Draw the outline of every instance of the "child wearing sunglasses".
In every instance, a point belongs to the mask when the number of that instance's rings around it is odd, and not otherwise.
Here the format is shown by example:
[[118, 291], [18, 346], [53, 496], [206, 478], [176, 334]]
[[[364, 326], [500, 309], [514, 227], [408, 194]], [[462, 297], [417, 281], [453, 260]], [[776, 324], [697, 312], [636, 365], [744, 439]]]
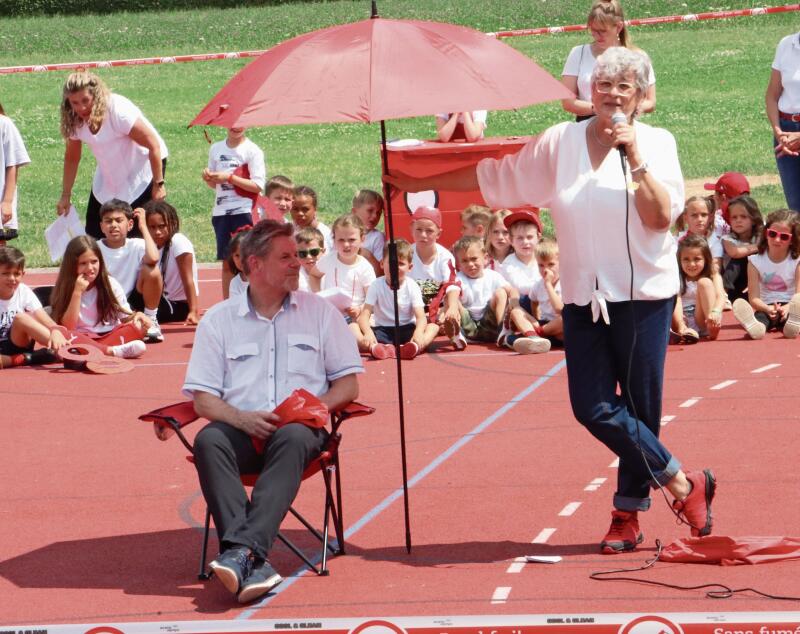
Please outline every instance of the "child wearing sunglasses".
[[298, 231], [295, 235], [298, 249], [297, 253], [301, 264], [299, 290], [316, 293], [320, 291], [323, 274], [317, 267], [317, 262], [325, 252], [324, 244], [325, 240], [321, 231], [312, 227], [307, 227]]
[[782, 328], [785, 338], [795, 338], [800, 331], [800, 244], [797, 212], [785, 209], [774, 211], [768, 215], [763, 233], [758, 244], [758, 252], [748, 257], [748, 290], [749, 302], [741, 298], [733, 303], [733, 313], [752, 339], [762, 339], [767, 331]]

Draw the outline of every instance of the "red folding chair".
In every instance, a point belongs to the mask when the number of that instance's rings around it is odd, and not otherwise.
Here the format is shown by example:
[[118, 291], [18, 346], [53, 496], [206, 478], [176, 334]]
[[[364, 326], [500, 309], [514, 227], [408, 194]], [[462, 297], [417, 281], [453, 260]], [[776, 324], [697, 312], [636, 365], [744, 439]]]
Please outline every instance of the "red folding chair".
[[[277, 538], [301, 559], [312, 571], [321, 576], [328, 576], [327, 561], [329, 551], [332, 556], [345, 554], [345, 546], [342, 513], [342, 500], [338, 448], [341, 441], [340, 425], [349, 418], [371, 415], [376, 409], [353, 401], [343, 408], [330, 413], [331, 429], [329, 439], [319, 456], [307, 466], [302, 476], [303, 481], [319, 472], [323, 475], [325, 487], [325, 499], [323, 527], [321, 532], [291, 506], [289, 512], [322, 544], [321, 561], [319, 566], [282, 533], [278, 533]], [[185, 401], [156, 409], [140, 416], [139, 420], [153, 423], [155, 435], [163, 442], [176, 435], [191, 454], [186, 459], [193, 463], [193, 446], [182, 432], [182, 428], [198, 419], [192, 401]], [[205, 516], [204, 533], [198, 577], [202, 580], [208, 579], [212, 573], [206, 570], [207, 550], [210, 531], [211, 515], [207, 507]], [[254, 485], [259, 474], [241, 474], [243, 485], [250, 487]], [[337, 545], [331, 544], [329, 540], [329, 524], [332, 517]]]

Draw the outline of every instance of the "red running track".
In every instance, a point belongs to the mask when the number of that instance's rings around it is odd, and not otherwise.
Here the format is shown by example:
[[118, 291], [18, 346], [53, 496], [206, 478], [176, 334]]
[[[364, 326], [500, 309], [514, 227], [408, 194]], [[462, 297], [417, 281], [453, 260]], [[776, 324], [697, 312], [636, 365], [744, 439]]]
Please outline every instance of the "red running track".
[[[404, 366], [409, 467], [411, 499], [413, 551], [406, 555], [401, 500], [388, 502], [401, 484], [393, 361], [365, 361], [361, 400], [379, 408], [375, 415], [346, 423], [342, 453], [348, 556], [331, 560], [327, 579], [305, 574], [286, 550], [276, 547], [273, 562], [287, 579], [276, 594], [253, 606], [239, 607], [215, 580], [202, 584], [195, 578], [204, 508], [193, 471], [179, 442], [158, 443], [148, 426], [135, 420], [139, 413], [181, 398], [179, 391], [192, 339], [192, 328], [166, 326], [167, 342], [151, 346], [130, 375], [87, 376], [51, 367], [7, 370], [0, 375], [5, 414], [1, 423], [5, 449], [0, 469], [0, 624], [77, 623], [212, 619], [236, 621], [258, 619], [403, 615], [649, 612], [768, 611], [796, 609], [797, 604], [740, 595], [726, 601], [706, 599], [701, 591], [686, 592], [631, 583], [601, 583], [587, 578], [592, 571], [637, 566], [653, 554], [655, 537], [666, 543], [684, 535], [656, 491], [653, 509], [641, 518], [646, 541], [637, 553], [609, 557], [597, 554], [597, 543], [607, 528], [615, 475], [612, 456], [573, 420], [569, 407], [561, 352], [526, 358], [480, 346], [425, 355]], [[798, 342], [771, 335], [761, 342], [747, 341], [728, 313], [720, 341], [670, 349], [667, 365], [664, 438], [673, 452], [690, 468], [713, 466], [719, 481], [715, 533], [733, 535], [798, 535], [798, 397]], [[757, 566], [719, 567], [659, 563], [641, 577], [684, 585], [718, 582], [782, 595], [799, 594], [796, 562]], [[318, 482], [308, 481], [301, 491], [297, 506], [316, 515], [322, 491]], [[201, 297], [205, 306], [218, 297], [217, 271], [204, 269]], [[527, 564], [516, 560], [529, 554], [562, 556], [558, 564]], [[299, 530], [287, 520], [286, 531], [304, 543]]]

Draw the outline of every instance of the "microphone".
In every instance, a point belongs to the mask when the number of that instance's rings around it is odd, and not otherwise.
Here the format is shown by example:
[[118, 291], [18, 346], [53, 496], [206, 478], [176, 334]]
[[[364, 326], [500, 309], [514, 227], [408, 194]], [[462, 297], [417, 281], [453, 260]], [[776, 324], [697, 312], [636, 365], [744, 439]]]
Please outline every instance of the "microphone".
[[[622, 111], [616, 110], [611, 118], [612, 125], [615, 126], [622, 124], [627, 123], [627, 117]], [[627, 158], [625, 146], [621, 144], [617, 146], [620, 155], [620, 159], [623, 171], [624, 173], [626, 170], [626, 166]]]

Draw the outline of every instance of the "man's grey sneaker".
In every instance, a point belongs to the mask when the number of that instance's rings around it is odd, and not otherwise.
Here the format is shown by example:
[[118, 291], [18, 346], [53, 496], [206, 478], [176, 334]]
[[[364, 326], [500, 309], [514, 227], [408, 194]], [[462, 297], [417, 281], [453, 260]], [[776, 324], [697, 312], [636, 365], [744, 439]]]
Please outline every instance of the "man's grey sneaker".
[[279, 575], [271, 565], [267, 559], [259, 562], [255, 563], [249, 575], [241, 586], [238, 596], [239, 603], [248, 603], [260, 597], [268, 592], [282, 582], [283, 578]]
[[245, 546], [236, 546], [225, 551], [209, 564], [209, 566], [227, 590], [234, 594], [238, 593], [244, 581], [250, 574], [253, 567], [253, 558], [250, 549]]

